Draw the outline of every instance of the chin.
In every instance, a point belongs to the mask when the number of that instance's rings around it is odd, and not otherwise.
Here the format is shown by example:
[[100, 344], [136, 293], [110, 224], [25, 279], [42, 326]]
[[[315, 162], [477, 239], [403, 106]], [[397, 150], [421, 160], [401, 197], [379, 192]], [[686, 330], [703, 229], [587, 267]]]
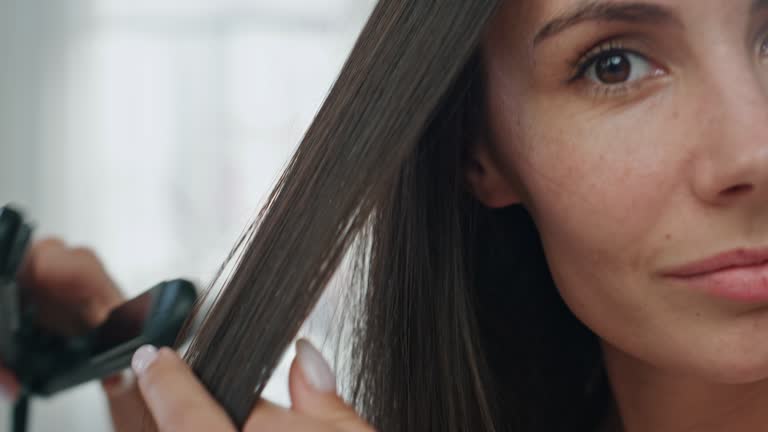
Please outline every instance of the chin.
[[705, 348], [694, 354], [693, 364], [691, 369], [696, 370], [712, 381], [725, 384], [747, 384], [762, 381], [768, 379], [768, 337], [761, 337], [759, 341], [754, 338], [737, 340], [708, 346], [710, 355], [701, 355], [708, 351]]
[[694, 377], [715, 383], [740, 385], [768, 380], [768, 307], [746, 311], [704, 312], [690, 316], [685, 315], [676, 324], [667, 326], [670, 331], [656, 341], [645, 339], [646, 343], [656, 346], [643, 354], [649, 355], [648, 360], [665, 369], [671, 369], [684, 376]]

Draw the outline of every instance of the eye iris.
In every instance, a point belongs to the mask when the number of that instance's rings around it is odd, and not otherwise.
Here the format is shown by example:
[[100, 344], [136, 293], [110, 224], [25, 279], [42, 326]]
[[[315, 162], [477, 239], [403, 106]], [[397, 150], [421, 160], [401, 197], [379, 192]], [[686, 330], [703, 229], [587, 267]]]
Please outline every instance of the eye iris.
[[606, 84], [616, 84], [624, 82], [630, 78], [632, 69], [630, 62], [626, 55], [620, 54], [610, 54], [598, 60], [595, 66], [596, 77]]

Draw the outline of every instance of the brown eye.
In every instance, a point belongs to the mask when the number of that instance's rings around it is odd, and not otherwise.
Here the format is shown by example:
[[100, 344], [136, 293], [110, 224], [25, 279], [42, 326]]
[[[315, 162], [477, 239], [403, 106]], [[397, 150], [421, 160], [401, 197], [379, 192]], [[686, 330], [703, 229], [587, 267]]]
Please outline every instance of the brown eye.
[[602, 83], [609, 84], [619, 84], [625, 82], [630, 78], [632, 70], [632, 66], [628, 58], [622, 54], [613, 54], [600, 58], [595, 65], [595, 75]]
[[612, 50], [612, 51], [595, 56], [591, 61], [587, 62], [583, 76], [599, 85], [610, 87], [622, 85], [654, 76], [655, 69], [651, 62], [641, 55], [625, 50]]

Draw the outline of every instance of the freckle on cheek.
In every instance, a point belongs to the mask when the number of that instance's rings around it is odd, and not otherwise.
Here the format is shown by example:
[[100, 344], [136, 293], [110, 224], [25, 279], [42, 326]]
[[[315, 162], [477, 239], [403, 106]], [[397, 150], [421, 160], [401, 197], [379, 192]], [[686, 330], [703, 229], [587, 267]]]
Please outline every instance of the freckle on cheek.
[[665, 237], [666, 240], [670, 240], [672, 239], [672, 235], [670, 234], [666, 234]]

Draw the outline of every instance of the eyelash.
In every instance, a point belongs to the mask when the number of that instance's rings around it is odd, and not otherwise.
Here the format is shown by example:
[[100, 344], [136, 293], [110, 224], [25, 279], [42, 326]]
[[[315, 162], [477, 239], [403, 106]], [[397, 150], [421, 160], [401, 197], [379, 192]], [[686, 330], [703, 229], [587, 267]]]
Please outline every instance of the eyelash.
[[[575, 71], [567, 83], [572, 84], [586, 80], [587, 73], [591, 67], [594, 67], [597, 60], [610, 54], [631, 55], [642, 58], [650, 62], [645, 56], [633, 50], [628, 49], [619, 41], [614, 39], [604, 42], [589, 50], [572, 63], [573, 70]], [[635, 87], [642, 84], [644, 80], [638, 80], [632, 82], [610, 85], [595, 83], [589, 83], [589, 92], [595, 96], [620, 96], [626, 94]]]

